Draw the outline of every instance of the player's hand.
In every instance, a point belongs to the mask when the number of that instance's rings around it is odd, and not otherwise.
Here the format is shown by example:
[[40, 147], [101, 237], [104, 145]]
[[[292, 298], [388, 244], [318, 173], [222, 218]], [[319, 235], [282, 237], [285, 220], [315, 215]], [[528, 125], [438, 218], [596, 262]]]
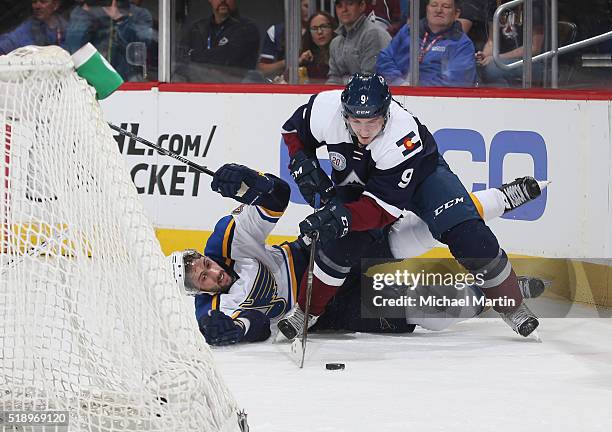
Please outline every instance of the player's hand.
[[271, 193], [274, 186], [274, 181], [263, 174], [242, 165], [230, 163], [222, 166], [216, 171], [211, 184], [211, 188], [225, 197], [231, 197], [242, 203], [251, 204], [261, 195]]
[[351, 223], [351, 215], [348, 209], [341, 204], [338, 200], [333, 200], [320, 210], [305, 218], [299, 225], [301, 235], [311, 237], [315, 231], [319, 233], [319, 241], [323, 244], [335, 239], [343, 237], [348, 234]]
[[201, 332], [204, 336], [207, 343], [212, 346], [219, 346], [240, 343], [246, 332], [240, 322], [234, 320], [222, 312], [215, 310], [210, 310], [208, 314], [201, 317], [198, 323]]
[[325, 172], [321, 169], [317, 158], [307, 156], [304, 152], [297, 152], [291, 160], [289, 166], [291, 174], [299, 188], [302, 195], [311, 207], [315, 207], [315, 196], [317, 193], [320, 195], [321, 203], [324, 204], [330, 200], [335, 194], [335, 190], [331, 181]]

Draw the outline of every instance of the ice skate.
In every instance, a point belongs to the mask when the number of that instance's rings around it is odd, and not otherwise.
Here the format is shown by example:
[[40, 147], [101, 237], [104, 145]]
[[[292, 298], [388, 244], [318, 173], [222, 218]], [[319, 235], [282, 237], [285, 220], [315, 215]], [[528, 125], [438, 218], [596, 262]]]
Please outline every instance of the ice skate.
[[503, 193], [505, 206], [506, 211], [512, 210], [540, 196], [543, 190], [547, 187], [550, 182], [546, 181], [538, 181], [534, 178], [529, 176], [518, 178], [511, 182], [503, 185], [498, 189]]
[[[287, 339], [291, 340], [295, 338], [298, 334], [302, 334], [304, 322], [304, 312], [300, 308], [298, 304], [295, 304], [293, 308], [280, 320], [277, 325], [279, 330]], [[308, 328], [312, 327], [316, 322], [319, 316], [309, 315], [308, 324]]]
[[518, 283], [521, 293], [525, 299], [536, 298], [542, 295], [545, 289], [545, 284], [543, 280], [538, 278], [525, 276], [518, 276]]
[[[529, 309], [524, 302], [513, 312], [508, 314], [500, 313], [503, 319], [514, 331], [522, 336], [527, 337], [535, 331], [539, 324], [537, 317]], [[537, 332], [534, 336], [538, 339]]]

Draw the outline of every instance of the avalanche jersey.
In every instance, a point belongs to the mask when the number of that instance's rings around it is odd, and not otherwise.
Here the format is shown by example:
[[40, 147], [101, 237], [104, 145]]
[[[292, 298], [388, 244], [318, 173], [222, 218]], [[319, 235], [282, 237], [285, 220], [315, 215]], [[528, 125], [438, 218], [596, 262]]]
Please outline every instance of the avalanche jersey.
[[256, 309], [268, 316], [273, 324], [290, 310], [297, 296], [297, 285], [292, 253], [288, 245], [270, 247], [265, 244], [265, 240], [281, 216], [283, 212], [274, 212], [258, 205], [241, 205], [230, 214], [218, 221], [211, 236], [207, 241], [204, 253], [237, 275], [237, 279], [231, 286], [228, 292], [213, 295], [201, 294], [195, 297], [196, 317], [198, 319], [212, 309], [219, 310], [233, 318], [239, 317], [241, 312], [247, 309]]
[[342, 113], [341, 90], [333, 90], [319, 93], [311, 98], [308, 104], [301, 106], [285, 124], [282, 131], [283, 137], [291, 155], [301, 150], [311, 155], [315, 153], [317, 147], [326, 145], [333, 170], [331, 178], [344, 202], [354, 201], [362, 196], [368, 197], [393, 217], [398, 218], [406, 211], [411, 209], [411, 199], [416, 186], [435, 169], [438, 156], [437, 145], [428, 130], [396, 101], [391, 101], [389, 117], [384, 129], [367, 147], [360, 147], [353, 136], [348, 132]]

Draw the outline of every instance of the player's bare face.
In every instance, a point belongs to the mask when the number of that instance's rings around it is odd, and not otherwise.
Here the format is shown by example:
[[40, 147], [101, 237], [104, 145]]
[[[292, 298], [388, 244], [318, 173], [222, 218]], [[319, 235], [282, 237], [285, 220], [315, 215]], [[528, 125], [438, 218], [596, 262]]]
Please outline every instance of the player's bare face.
[[234, 281], [232, 277], [220, 266], [216, 262], [205, 256], [203, 256], [193, 262], [188, 274], [195, 286], [200, 290], [209, 293], [228, 292], [227, 291]]
[[371, 118], [358, 118], [348, 117], [348, 123], [356, 136], [360, 144], [364, 145], [369, 145], [378, 135], [381, 132], [384, 125], [384, 120], [382, 116]]

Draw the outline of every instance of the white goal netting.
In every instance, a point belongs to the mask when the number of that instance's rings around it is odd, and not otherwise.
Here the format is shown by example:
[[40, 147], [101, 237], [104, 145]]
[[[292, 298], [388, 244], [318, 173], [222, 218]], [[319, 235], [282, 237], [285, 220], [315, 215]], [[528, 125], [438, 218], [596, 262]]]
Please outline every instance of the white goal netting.
[[0, 394], [0, 410], [34, 411], [69, 410], [71, 431], [238, 431], [237, 405], [214, 366], [213, 359], [176, 284], [172, 280], [167, 263], [95, 97], [94, 90], [75, 74], [69, 54], [57, 47], [25, 47], [0, 58]]

